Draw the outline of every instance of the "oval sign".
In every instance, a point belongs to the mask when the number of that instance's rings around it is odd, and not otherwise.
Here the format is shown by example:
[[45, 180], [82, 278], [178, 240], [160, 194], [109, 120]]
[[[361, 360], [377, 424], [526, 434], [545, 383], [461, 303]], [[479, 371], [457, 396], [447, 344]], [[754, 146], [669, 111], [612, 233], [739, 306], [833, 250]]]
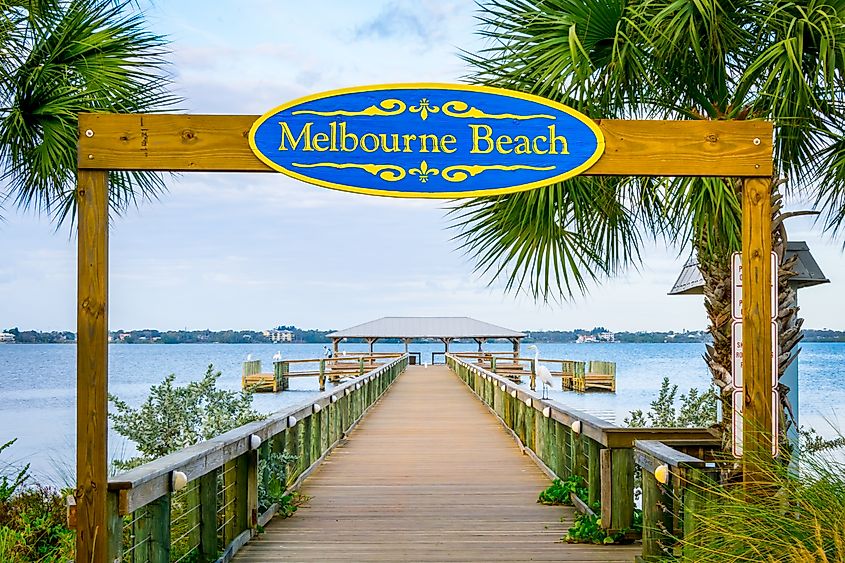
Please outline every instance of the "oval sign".
[[569, 178], [583, 172], [601, 157], [605, 142], [599, 127], [590, 119], [569, 107], [540, 97], [502, 89], [465, 85], [437, 84], [401, 84], [349, 88], [308, 96], [280, 106], [262, 115], [250, 129], [249, 142], [256, 155], [270, 167], [296, 179], [325, 187], [374, 195], [426, 198], [457, 198], [502, 194], [531, 189]]

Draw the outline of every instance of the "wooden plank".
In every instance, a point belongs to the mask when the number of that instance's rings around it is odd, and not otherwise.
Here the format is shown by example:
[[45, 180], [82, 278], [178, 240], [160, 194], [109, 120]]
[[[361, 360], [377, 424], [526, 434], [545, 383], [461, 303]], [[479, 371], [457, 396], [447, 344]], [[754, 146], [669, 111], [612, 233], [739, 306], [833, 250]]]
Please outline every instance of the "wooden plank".
[[743, 297], [742, 309], [743, 323], [743, 415], [743, 479], [747, 486], [767, 480], [759, 464], [765, 465], [772, 457], [772, 378], [771, 303], [770, 296], [772, 277], [770, 265], [770, 257], [772, 246], [771, 221], [771, 182], [769, 177], [747, 179], [743, 185], [742, 243]]
[[671, 525], [671, 515], [667, 519], [668, 510], [671, 500], [667, 502], [661, 486], [657, 481], [652, 473], [643, 470], [642, 484], [642, 500], [643, 520], [642, 541], [644, 558], [649, 557], [658, 558], [664, 556], [663, 546], [670, 542], [665, 532]]
[[76, 539], [76, 558], [80, 561], [106, 561], [109, 542], [107, 536], [107, 458], [108, 325], [108, 173], [101, 171], [79, 171], [77, 196], [78, 212], [78, 274], [77, 297], [77, 460], [76, 466], [77, 486], [75, 493], [77, 516]]
[[[196, 171], [267, 172], [272, 171], [253, 154], [248, 144], [248, 131], [258, 116], [238, 115], [108, 114], [79, 114], [79, 165], [81, 169]], [[772, 124], [761, 121], [641, 121], [601, 120], [597, 123], [606, 137], [605, 155], [584, 174], [591, 175], [705, 176], [718, 174], [728, 177], [770, 176], [772, 172]]]
[[199, 508], [200, 526], [200, 539], [198, 551], [198, 563], [211, 563], [216, 560], [218, 551], [217, 531], [217, 470], [213, 470], [200, 478], [198, 482], [200, 502]]
[[167, 494], [162, 497], [154, 501], [147, 506], [147, 512], [150, 523], [150, 544], [149, 563], [170, 563], [171, 537], [171, 495]]
[[605, 523], [610, 529], [617, 531], [631, 528], [634, 505], [634, 466], [632, 449], [611, 449], [611, 517], [609, 524]]
[[707, 464], [702, 460], [679, 451], [668, 445], [662, 442], [653, 440], [635, 440], [634, 445], [635, 449], [643, 452], [671, 466], [676, 467], [684, 466], [693, 467], [703, 467]]
[[601, 501], [600, 447], [600, 443], [587, 439], [586, 449], [588, 468], [587, 475], [588, 497], [588, 502], [592, 505], [593, 503]]
[[612, 509], [612, 496], [613, 492], [612, 481], [612, 458], [610, 449], [602, 449], [600, 452], [601, 498], [601, 518], [603, 523], [611, 522]]
[[108, 521], [107, 537], [108, 539], [108, 561], [120, 560], [122, 551], [124, 523], [119, 511], [119, 493], [114, 491], [110, 491], [107, 497]]
[[[560, 539], [572, 522], [574, 510], [537, 504], [537, 494], [550, 483], [528, 456], [524, 456], [509, 435], [470, 389], [444, 367], [428, 367], [410, 368], [373, 407], [350, 434], [304, 482], [301, 490], [312, 499], [290, 519], [271, 521], [260, 539], [246, 544], [234, 560], [241, 562], [300, 561], [605, 561], [631, 561], [639, 551], [638, 545], [609, 547], [562, 544]], [[431, 404], [437, 404], [437, 416], [432, 416]]]

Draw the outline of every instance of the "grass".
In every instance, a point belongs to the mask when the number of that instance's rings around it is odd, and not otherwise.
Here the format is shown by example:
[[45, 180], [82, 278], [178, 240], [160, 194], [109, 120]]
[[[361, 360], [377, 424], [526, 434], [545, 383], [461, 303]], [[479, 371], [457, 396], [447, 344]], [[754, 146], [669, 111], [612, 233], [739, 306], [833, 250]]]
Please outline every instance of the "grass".
[[801, 455], [801, 474], [795, 475], [776, 465], [770, 465], [764, 472], [764, 478], [748, 492], [741, 486], [707, 486], [707, 492], [713, 500], [696, 517], [697, 523], [696, 532], [680, 541], [684, 561], [707, 563], [756, 563], [760, 562], [783, 563], [845, 563], [845, 463], [829, 453]]

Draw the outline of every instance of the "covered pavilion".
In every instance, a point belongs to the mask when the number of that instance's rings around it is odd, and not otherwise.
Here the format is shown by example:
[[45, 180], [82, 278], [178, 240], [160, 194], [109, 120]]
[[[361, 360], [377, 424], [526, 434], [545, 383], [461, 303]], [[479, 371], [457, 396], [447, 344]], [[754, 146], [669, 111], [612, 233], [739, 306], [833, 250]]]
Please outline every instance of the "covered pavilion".
[[404, 341], [406, 353], [411, 341], [418, 339], [438, 339], [444, 343], [446, 353], [452, 341], [458, 339], [473, 339], [478, 345], [479, 352], [486, 340], [503, 339], [512, 342], [514, 354], [519, 355], [521, 339], [527, 336], [523, 333], [467, 317], [385, 317], [332, 333], [327, 336], [332, 340], [333, 349], [336, 355], [340, 341], [346, 338], [362, 339], [368, 343], [372, 355], [374, 343], [381, 339], [396, 338]]

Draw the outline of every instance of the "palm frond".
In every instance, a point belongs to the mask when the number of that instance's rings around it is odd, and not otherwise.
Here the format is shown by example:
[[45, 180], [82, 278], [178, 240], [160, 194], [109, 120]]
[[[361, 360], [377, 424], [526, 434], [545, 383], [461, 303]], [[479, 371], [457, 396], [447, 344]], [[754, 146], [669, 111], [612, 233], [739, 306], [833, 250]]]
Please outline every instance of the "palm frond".
[[[6, 52], [10, 54], [3, 63], [5, 79], [0, 87], [0, 99], [6, 100], [0, 116], [0, 158], [6, 198], [21, 207], [53, 214], [59, 223], [74, 218], [77, 128], [77, 115], [82, 112], [142, 112], [159, 111], [173, 106], [178, 100], [168, 92], [170, 82], [166, 74], [165, 39], [145, 30], [143, 16], [126, 3], [107, 0], [75, 0], [68, 2], [35, 2], [41, 9], [31, 12], [17, 12], [15, 32], [7, 36]], [[150, 173], [114, 175], [110, 204], [115, 212], [146, 198], [155, 197], [164, 187], [161, 177]]]
[[491, 198], [481, 198], [455, 203], [450, 210], [451, 226], [459, 232], [454, 239], [460, 243], [460, 247], [476, 264], [476, 271], [493, 281], [503, 276], [507, 291], [524, 292], [539, 300], [566, 300], [579, 293], [584, 294], [592, 283], [627, 266], [639, 264], [641, 240], [637, 225], [637, 217], [618, 198], [626, 183], [622, 180], [580, 177], [539, 189]]

